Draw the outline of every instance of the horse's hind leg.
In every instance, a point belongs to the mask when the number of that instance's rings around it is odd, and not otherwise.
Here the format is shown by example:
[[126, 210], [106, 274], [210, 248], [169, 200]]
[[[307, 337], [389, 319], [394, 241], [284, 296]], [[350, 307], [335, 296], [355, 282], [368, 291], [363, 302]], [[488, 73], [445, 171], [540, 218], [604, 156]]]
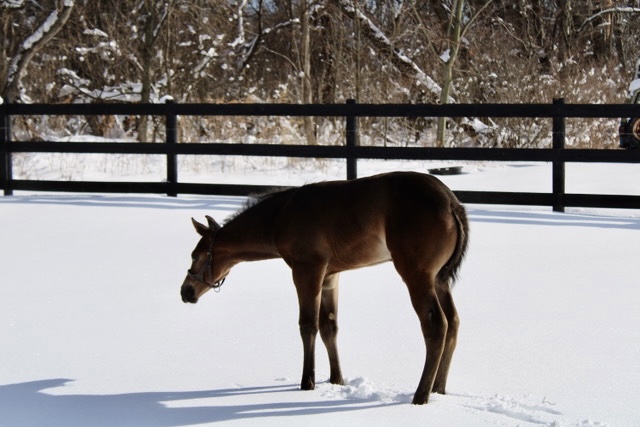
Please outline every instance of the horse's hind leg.
[[438, 285], [437, 292], [438, 298], [447, 320], [448, 326], [442, 358], [440, 364], [435, 380], [433, 388], [433, 392], [441, 394], [445, 394], [447, 379], [452, 358], [457, 342], [457, 337], [459, 326], [459, 319], [457, 311], [454, 304], [450, 288], [448, 283]]
[[328, 353], [330, 365], [330, 383], [335, 384], [343, 385], [344, 381], [342, 376], [337, 347], [337, 336], [338, 326], [337, 322], [338, 302], [338, 274], [326, 276], [323, 283], [319, 320], [319, 324], [320, 334]]
[[399, 269], [408, 288], [413, 306], [419, 318], [426, 347], [426, 356], [425, 365], [416, 391], [413, 400], [413, 404], [427, 404], [429, 399], [441, 361], [442, 356], [445, 346], [445, 340], [448, 326], [445, 314], [440, 305], [436, 291], [436, 281], [433, 274], [419, 274], [412, 277], [405, 274]]

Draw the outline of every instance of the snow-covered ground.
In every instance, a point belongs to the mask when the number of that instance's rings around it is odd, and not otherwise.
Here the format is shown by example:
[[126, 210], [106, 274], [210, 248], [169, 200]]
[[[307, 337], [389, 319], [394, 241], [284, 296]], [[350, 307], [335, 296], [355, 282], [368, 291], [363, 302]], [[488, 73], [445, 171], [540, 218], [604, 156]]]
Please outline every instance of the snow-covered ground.
[[[636, 260], [640, 238], [640, 211], [592, 211], [579, 208], [563, 215], [541, 208], [469, 205], [471, 233], [470, 249], [454, 294], [463, 324], [449, 380], [448, 396], [435, 395], [428, 406], [417, 407], [410, 404], [425, 359], [422, 337], [405, 288], [390, 264], [342, 274], [339, 348], [348, 386], [327, 385], [328, 363], [322, 346], [318, 346], [317, 390], [298, 391], [303, 355], [297, 327], [297, 303], [288, 268], [279, 260], [241, 264], [232, 271], [220, 293], [209, 292], [197, 305], [183, 305], [178, 294], [197, 238], [189, 220], [209, 214], [221, 220], [242, 206], [244, 198], [228, 197], [37, 194], [19, 193], [0, 199], [0, 426], [44, 426], [341, 425], [536, 426], [640, 426], [640, 295]], [[542, 164], [467, 164], [465, 174], [443, 178], [454, 189], [550, 191], [550, 166]], [[640, 168], [636, 165], [569, 165], [567, 192], [640, 194]], [[218, 175], [223, 182], [301, 183], [335, 175], [330, 165], [306, 176], [293, 167], [261, 174], [249, 168], [239, 176], [228, 172]], [[381, 170], [417, 168], [412, 165], [386, 162], [376, 167], [362, 164], [363, 175]]]

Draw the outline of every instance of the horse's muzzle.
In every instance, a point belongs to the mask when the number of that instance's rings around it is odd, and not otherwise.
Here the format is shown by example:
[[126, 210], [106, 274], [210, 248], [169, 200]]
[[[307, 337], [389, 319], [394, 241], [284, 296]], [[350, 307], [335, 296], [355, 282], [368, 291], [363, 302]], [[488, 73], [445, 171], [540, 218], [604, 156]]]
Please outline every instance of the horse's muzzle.
[[198, 301], [194, 287], [189, 284], [183, 284], [181, 288], [181, 293], [182, 301], [185, 303], [197, 303]]

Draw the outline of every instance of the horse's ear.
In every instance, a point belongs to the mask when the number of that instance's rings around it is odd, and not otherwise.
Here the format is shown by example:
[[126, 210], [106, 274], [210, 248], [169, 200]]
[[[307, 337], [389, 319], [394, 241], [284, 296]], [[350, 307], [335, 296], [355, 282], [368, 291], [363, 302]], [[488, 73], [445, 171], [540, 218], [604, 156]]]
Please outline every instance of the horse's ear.
[[206, 219], [207, 219], [210, 230], [215, 231], [216, 231], [222, 227], [211, 217], [207, 215], [205, 215]]
[[193, 218], [192, 217], [192, 222], [196, 230], [199, 235], [203, 236], [207, 233], [208, 229], [205, 225], [201, 224], [198, 222]]

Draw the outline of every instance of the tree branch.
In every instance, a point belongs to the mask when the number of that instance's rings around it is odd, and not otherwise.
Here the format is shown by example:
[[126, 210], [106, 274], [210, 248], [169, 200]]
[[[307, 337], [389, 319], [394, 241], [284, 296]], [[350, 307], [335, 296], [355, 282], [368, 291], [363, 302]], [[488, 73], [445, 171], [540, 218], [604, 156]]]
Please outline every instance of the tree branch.
[[616, 7], [612, 8], [606, 9], [600, 11], [586, 19], [577, 30], [579, 32], [589, 23], [595, 19], [601, 16], [606, 14], [617, 13], [640, 13], [640, 8], [632, 7]]
[[11, 102], [21, 99], [22, 79], [26, 69], [34, 55], [48, 43], [64, 26], [72, 12], [74, 5], [74, 0], [59, 0], [57, 3], [59, 4], [36, 30], [36, 31], [24, 40], [13, 58], [9, 67], [6, 81], [3, 92], [3, 97]]

